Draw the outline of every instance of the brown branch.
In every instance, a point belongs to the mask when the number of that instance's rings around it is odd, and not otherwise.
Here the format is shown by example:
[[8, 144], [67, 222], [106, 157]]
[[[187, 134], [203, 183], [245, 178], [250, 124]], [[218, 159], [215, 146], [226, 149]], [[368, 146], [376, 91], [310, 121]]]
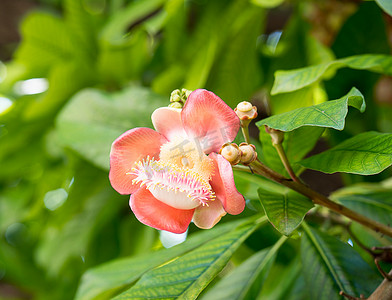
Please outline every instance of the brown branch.
[[[392, 281], [385, 279], [384, 279], [380, 285], [377, 288], [370, 296], [367, 300], [391, 300], [392, 298]], [[392, 270], [391, 270], [388, 275], [391, 276], [392, 276]]]
[[316, 204], [326, 207], [335, 212], [345, 216], [350, 219], [357, 222], [362, 225], [367, 227], [375, 231], [392, 237], [392, 228], [376, 221], [370, 219], [338, 203], [334, 202], [325, 196], [313, 190], [300, 182], [295, 182], [282, 176], [282, 175], [276, 172], [264, 165], [258, 160], [251, 163], [252, 168], [254, 172], [258, 174], [268, 178], [278, 183], [290, 188], [307, 197], [313, 201]]

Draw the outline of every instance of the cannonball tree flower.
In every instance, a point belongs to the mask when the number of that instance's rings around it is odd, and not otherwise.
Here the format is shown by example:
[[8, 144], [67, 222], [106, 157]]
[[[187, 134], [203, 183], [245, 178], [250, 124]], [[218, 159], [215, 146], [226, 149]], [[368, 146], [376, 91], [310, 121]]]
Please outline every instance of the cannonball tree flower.
[[126, 132], [116, 139], [112, 145], [110, 157], [110, 170], [109, 177], [112, 187], [121, 194], [130, 194], [130, 207], [139, 221], [156, 229], [169, 231], [175, 233], [182, 233], [186, 231], [191, 221], [200, 228], [208, 229], [212, 227], [227, 213], [234, 215], [241, 213], [245, 205], [244, 197], [238, 192], [235, 186], [232, 169], [230, 163], [218, 153], [222, 145], [233, 140], [238, 132], [240, 124], [239, 119], [232, 109], [213, 93], [205, 90], [200, 89], [192, 92], [189, 96], [182, 110], [168, 107], [162, 107], [155, 110], [151, 118], [156, 131], [149, 128], [135, 128]]

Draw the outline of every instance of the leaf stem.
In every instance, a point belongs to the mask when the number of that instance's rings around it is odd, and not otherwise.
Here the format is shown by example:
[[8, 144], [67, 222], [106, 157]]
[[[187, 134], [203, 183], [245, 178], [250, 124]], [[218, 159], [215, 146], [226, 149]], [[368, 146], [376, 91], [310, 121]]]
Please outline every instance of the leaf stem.
[[282, 162], [286, 170], [291, 178], [296, 182], [301, 183], [300, 179], [297, 177], [290, 164], [288, 160], [287, 156], [281, 143], [275, 144], [274, 142], [273, 145], [277, 151]]
[[392, 228], [376, 221], [370, 219], [338, 203], [334, 202], [325, 196], [313, 190], [307, 186], [302, 183], [291, 180], [285, 177], [264, 165], [260, 161], [256, 160], [250, 165], [255, 173], [261, 175], [270, 179], [278, 183], [290, 188], [307, 197], [313, 201], [316, 204], [326, 207], [335, 212], [345, 216], [350, 219], [357, 222], [362, 225], [367, 227], [375, 231], [392, 237]]

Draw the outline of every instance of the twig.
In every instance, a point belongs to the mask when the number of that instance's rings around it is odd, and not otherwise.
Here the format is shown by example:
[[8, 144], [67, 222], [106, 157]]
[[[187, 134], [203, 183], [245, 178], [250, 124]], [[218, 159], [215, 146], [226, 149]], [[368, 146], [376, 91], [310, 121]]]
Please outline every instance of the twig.
[[333, 211], [345, 216], [352, 220], [357, 222], [375, 231], [392, 237], [392, 228], [378, 222], [370, 219], [338, 203], [334, 202], [325, 196], [313, 190], [302, 183], [291, 180], [284, 177], [280, 174], [274, 171], [263, 164], [257, 160], [250, 164], [254, 172], [258, 174], [268, 178], [278, 183], [290, 188], [307, 197], [315, 203], [328, 208]]

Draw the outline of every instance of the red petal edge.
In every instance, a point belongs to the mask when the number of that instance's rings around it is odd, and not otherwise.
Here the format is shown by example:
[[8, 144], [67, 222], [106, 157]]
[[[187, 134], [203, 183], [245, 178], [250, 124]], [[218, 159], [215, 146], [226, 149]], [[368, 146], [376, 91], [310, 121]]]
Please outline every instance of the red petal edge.
[[233, 215], [237, 215], [243, 211], [245, 207], [245, 202], [244, 198], [238, 191], [235, 186], [232, 168], [230, 164], [224, 157], [216, 153], [212, 153], [208, 156], [213, 159], [215, 167], [214, 170], [214, 174], [210, 182], [211, 186], [215, 193], [218, 199], [221, 201], [226, 212]]
[[182, 120], [185, 130], [190, 137], [197, 139], [200, 143], [204, 152], [208, 154], [213, 151], [218, 152], [222, 145], [227, 142], [234, 140], [240, 127], [240, 120], [234, 111], [222, 100], [218, 96], [211, 92], [203, 89], [199, 89], [192, 92], [188, 98], [181, 113]]
[[194, 209], [190, 210], [184, 210], [176, 209], [163, 203], [155, 198], [145, 187], [139, 189], [130, 196], [130, 206], [136, 217], [141, 223], [160, 230], [165, 230], [174, 233], [182, 233], [186, 231], [192, 219], [194, 213]]
[[112, 187], [121, 194], [130, 194], [140, 187], [136, 185], [132, 185], [132, 180], [134, 176], [126, 174], [131, 171], [131, 170], [135, 163], [149, 156], [158, 159], [161, 145], [167, 142], [166, 138], [157, 132], [149, 128], [135, 128], [126, 132], [114, 141], [111, 148], [110, 159], [110, 168], [109, 177]]

